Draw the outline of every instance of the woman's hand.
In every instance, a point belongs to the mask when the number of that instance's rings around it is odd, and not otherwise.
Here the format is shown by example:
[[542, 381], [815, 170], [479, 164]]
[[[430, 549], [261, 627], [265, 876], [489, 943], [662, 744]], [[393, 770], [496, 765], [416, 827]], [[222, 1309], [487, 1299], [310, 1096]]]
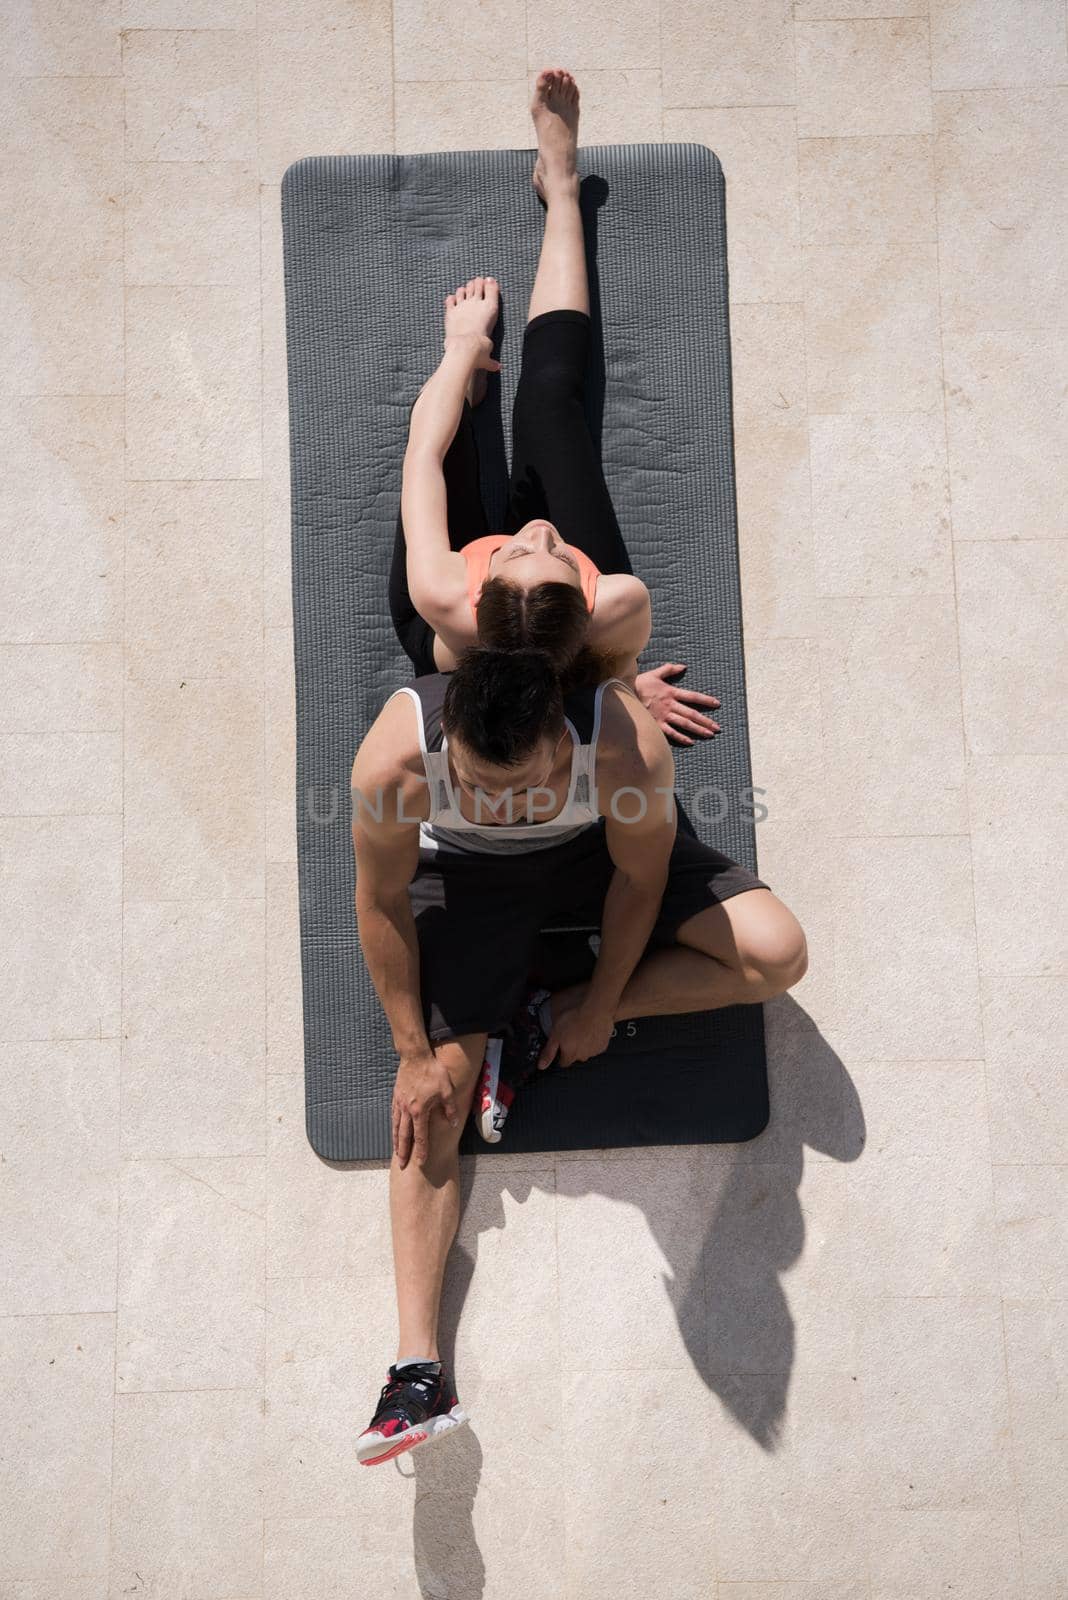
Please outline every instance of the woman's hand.
[[479, 368], [488, 371], [500, 371], [500, 364], [488, 356], [492, 346], [491, 335], [499, 316], [499, 289], [495, 279], [487, 276], [473, 278], [445, 298], [444, 325], [444, 345], [446, 350], [453, 348], [457, 341], [468, 341]]
[[492, 341], [489, 336], [472, 333], [447, 334], [443, 342], [445, 351], [459, 350], [469, 357], [472, 370], [482, 370], [495, 373], [501, 370], [501, 363], [491, 357]]
[[642, 704], [647, 708], [669, 740], [690, 747], [696, 738], [710, 738], [720, 731], [719, 725], [696, 708], [701, 707], [717, 708], [721, 702], [714, 696], [683, 688], [667, 680], [677, 678], [687, 671], [685, 664], [666, 663], [636, 676], [635, 689]]

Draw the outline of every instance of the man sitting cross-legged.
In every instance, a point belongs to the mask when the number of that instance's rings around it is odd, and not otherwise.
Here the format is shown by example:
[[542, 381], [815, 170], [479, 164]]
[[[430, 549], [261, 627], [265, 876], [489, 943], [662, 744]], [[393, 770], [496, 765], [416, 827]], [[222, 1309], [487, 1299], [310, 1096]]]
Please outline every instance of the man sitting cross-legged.
[[542, 653], [475, 651], [462, 658], [455, 673], [424, 677], [389, 698], [357, 753], [352, 775], [357, 917], [362, 948], [400, 1056], [392, 1103], [391, 1212], [400, 1344], [371, 1424], [359, 1440], [358, 1457], [366, 1464], [387, 1460], [464, 1420], [438, 1356], [437, 1323], [445, 1261], [458, 1224], [458, 1145], [490, 1035], [501, 1033], [523, 1006], [538, 930], [563, 917], [601, 926], [600, 945], [591, 979], [549, 1001], [549, 1037], [541, 1056], [567, 1066], [603, 1052], [616, 1021], [762, 1001], [789, 989], [806, 971], [806, 941], [796, 918], [759, 879], [679, 826], [671, 751], [657, 724], [624, 683], [615, 679], [563, 693], [553, 665]]

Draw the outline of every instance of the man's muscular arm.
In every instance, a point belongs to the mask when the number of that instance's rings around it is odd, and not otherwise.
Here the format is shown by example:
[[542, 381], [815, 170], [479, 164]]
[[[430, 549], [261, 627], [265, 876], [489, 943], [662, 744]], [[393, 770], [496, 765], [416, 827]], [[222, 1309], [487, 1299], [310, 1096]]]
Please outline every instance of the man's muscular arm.
[[676, 828], [673, 760], [665, 737], [637, 698], [609, 688], [604, 695], [602, 730], [599, 743], [597, 787], [601, 812], [606, 820], [606, 841], [615, 869], [604, 903], [598, 960], [581, 1004], [562, 1018], [542, 1053], [541, 1063], [547, 1065], [558, 1049], [561, 1066], [598, 1054], [607, 1047], [620, 998], [642, 954], [660, 910]]
[[387, 704], [358, 751], [352, 770], [352, 834], [356, 868], [356, 915], [363, 956], [390, 1026], [399, 1061], [392, 1111], [394, 1151], [405, 1166], [414, 1140], [418, 1160], [426, 1159], [426, 1120], [437, 1103], [454, 1126], [457, 1118], [451, 1081], [444, 1066], [435, 1058], [424, 1024], [420, 991], [419, 947], [408, 891], [418, 863], [420, 813], [426, 814], [426, 785], [409, 750], [413, 709], [404, 696]]

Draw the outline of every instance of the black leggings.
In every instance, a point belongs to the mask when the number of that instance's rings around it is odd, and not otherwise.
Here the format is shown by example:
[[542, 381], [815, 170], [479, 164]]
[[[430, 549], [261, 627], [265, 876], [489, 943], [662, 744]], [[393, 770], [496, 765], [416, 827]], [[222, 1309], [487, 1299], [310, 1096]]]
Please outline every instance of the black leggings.
[[[470, 406], [465, 399], [457, 432], [444, 459], [449, 539], [453, 551], [496, 530], [511, 535], [535, 517], [551, 521], [565, 541], [586, 553], [602, 573], [628, 573], [632, 570], [584, 411], [583, 394], [591, 335], [590, 316], [575, 309], [556, 309], [537, 316], [525, 325], [521, 367], [512, 415], [512, 466], [504, 528], [490, 530], [480, 493], [478, 456]], [[398, 637], [418, 675], [437, 671], [433, 656], [434, 629], [416, 612], [408, 591], [403, 523], [399, 510], [388, 593], [391, 616]]]

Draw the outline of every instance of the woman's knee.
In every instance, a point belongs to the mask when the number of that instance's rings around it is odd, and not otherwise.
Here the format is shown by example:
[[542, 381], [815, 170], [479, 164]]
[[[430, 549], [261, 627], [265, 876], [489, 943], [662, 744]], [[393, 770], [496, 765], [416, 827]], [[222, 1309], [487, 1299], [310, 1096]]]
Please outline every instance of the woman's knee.
[[570, 404], [582, 406], [583, 383], [584, 373], [569, 362], [554, 360], [540, 363], [522, 373], [515, 397], [513, 416], [521, 420], [527, 412], [540, 414], [551, 413]]

